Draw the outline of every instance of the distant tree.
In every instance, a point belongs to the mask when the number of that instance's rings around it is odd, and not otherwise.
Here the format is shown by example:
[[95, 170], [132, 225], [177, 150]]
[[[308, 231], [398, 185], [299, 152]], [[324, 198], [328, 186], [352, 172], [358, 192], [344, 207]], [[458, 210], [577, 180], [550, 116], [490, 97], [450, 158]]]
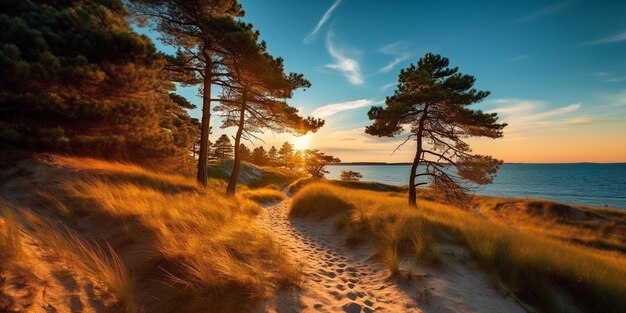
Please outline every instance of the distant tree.
[[240, 146], [239, 154], [240, 154], [241, 161], [247, 162], [251, 162], [252, 158], [252, 153], [250, 149], [242, 143]]
[[308, 149], [304, 151], [304, 165], [305, 169], [312, 177], [319, 178], [323, 178], [328, 172], [325, 168], [328, 164], [335, 163], [339, 163], [340, 159], [324, 153], [316, 149]]
[[152, 24], [161, 34], [165, 43], [178, 48], [177, 56], [169, 58], [169, 69], [173, 74], [173, 78], [185, 85], [196, 85], [201, 84], [203, 102], [202, 109], [200, 144], [197, 173], [197, 180], [202, 186], [207, 186], [207, 157], [209, 153], [209, 131], [211, 104], [211, 86], [229, 70], [221, 61], [224, 56], [230, 53], [223, 43], [233, 39], [237, 40], [242, 33], [240, 29], [245, 28], [241, 22], [235, 21], [234, 17], [241, 17], [245, 14], [237, 0], [208, 1], [204, 0], [130, 0], [131, 7], [136, 14]]
[[288, 167], [289, 169], [294, 170], [298, 170], [302, 168], [304, 164], [304, 155], [303, 151], [299, 150], [295, 151], [294, 152], [289, 160]]
[[252, 163], [261, 166], [267, 165], [268, 163], [268, 156], [266, 151], [263, 146], [256, 147], [258, 148], [253, 149], [252, 156]]
[[[416, 177], [428, 177], [431, 187], [444, 193], [449, 201], [457, 201], [463, 198], [467, 190], [452, 176], [450, 167], [455, 168], [459, 178], [480, 184], [492, 183], [501, 161], [488, 156], [471, 154], [471, 149], [465, 139], [471, 137], [501, 138], [503, 134], [502, 129], [507, 125], [497, 123], [498, 118], [497, 113], [486, 113], [468, 108], [472, 104], [479, 102], [490, 94], [486, 91], [478, 91], [473, 88], [475, 77], [458, 73], [458, 68], [449, 68], [449, 59], [437, 55], [428, 53], [414, 65], [400, 71], [398, 87], [394, 94], [386, 99], [386, 107], [372, 107], [368, 114], [369, 118], [375, 122], [366, 128], [365, 132], [371, 135], [392, 137], [402, 134], [405, 125], [411, 127], [406, 141], [414, 139], [417, 145], [415, 157], [409, 174], [409, 194], [408, 203], [412, 206], [416, 206], [416, 186], [428, 184], [426, 182], [416, 183]], [[424, 171], [418, 174], [417, 169], [421, 164]]]
[[227, 160], [233, 158], [233, 146], [229, 138], [226, 134], [222, 134], [216, 141], [213, 146], [213, 153], [217, 160]]
[[350, 181], [359, 181], [363, 177], [361, 173], [354, 171], [342, 171], [340, 177], [341, 180]]
[[268, 155], [269, 163], [272, 165], [276, 165], [276, 164], [278, 160], [278, 150], [274, 147], [276, 146], [271, 146], [271, 147], [268, 151]]
[[293, 145], [288, 142], [284, 142], [278, 152], [278, 156], [279, 164], [286, 167], [290, 167], [291, 165], [294, 152], [294, 148]]

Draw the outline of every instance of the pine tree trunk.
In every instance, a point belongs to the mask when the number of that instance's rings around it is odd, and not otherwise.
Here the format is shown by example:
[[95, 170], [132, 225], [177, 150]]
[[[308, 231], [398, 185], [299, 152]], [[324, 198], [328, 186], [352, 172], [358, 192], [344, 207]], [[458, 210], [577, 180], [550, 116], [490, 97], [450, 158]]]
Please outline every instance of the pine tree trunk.
[[416, 181], [415, 183], [416, 175], [416, 171], [419, 164], [419, 160], [421, 152], [420, 149], [418, 149], [411, 168], [409, 182], [409, 193], [408, 204], [413, 207], [416, 207], [416, 185], [415, 187]]
[[211, 56], [209, 52], [203, 49], [203, 53], [205, 58], [204, 80], [203, 91], [202, 119], [201, 124], [201, 128], [200, 149], [198, 157], [197, 182], [203, 186], [207, 186], [208, 176], [207, 169], [208, 147], [210, 126], [211, 106], [211, 95], [212, 71]]
[[236, 191], [236, 187], [240, 170], [241, 162], [240, 145], [241, 137], [243, 132], [245, 120], [245, 116], [244, 115], [246, 107], [246, 102], [245, 98], [246, 96], [245, 91], [242, 96], [243, 102], [241, 108], [239, 123], [237, 131], [235, 137], [235, 141], [234, 158], [233, 167], [227, 188], [226, 192], [230, 195], [234, 195]]
[[409, 188], [409, 193], [408, 204], [413, 207], [417, 207], [416, 201], [417, 199], [416, 181], [415, 183], [416, 176], [416, 172], [423, 152], [422, 139], [424, 129], [424, 125], [427, 118], [428, 108], [430, 105], [426, 104], [423, 110], [422, 115], [420, 118], [416, 135], [417, 146], [416, 153], [411, 169], [410, 175]]

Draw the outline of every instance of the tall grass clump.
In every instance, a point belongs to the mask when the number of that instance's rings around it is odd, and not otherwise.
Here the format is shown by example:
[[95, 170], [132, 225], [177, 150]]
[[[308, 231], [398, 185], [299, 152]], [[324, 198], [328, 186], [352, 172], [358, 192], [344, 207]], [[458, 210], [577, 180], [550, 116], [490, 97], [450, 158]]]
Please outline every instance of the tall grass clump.
[[546, 311], [567, 311], [558, 299], [561, 292], [565, 292], [580, 308], [590, 312], [626, 312], [626, 258], [620, 254], [597, 251], [534, 233], [527, 233], [491, 221], [463, 209], [422, 199], [418, 203], [418, 208], [409, 207], [405, 202], [405, 198], [388, 193], [349, 189], [326, 184], [312, 184], [300, 190], [292, 204], [291, 212], [298, 212], [295, 216], [331, 216], [347, 210], [348, 231], [357, 233], [362, 239], [374, 241], [382, 261], [390, 266], [391, 272], [397, 272], [398, 258], [407, 252], [432, 263], [443, 261], [436, 244], [443, 242], [462, 244], [467, 247], [484, 270], [495, 277], [523, 299]]
[[33, 214], [26, 213], [26, 219], [36, 237], [61, 256], [67, 264], [76, 268], [89, 275], [95, 280], [104, 284], [110, 292], [114, 294], [126, 313], [139, 312], [134, 283], [123, 260], [109, 244], [105, 243], [106, 249], [95, 242], [88, 242], [71, 229], [58, 225], [50, 220], [41, 218]]
[[3, 207], [1, 211], [3, 218], [0, 218], [0, 270], [10, 262], [15, 261], [22, 255], [22, 243], [20, 226], [13, 211]]
[[285, 194], [279, 190], [275, 189], [267, 188], [260, 189], [254, 189], [243, 192], [242, 196], [255, 202], [261, 204], [266, 204], [274, 202], [282, 201], [286, 198]]
[[341, 196], [337, 192], [337, 190], [326, 184], [317, 184], [307, 187], [307, 193], [300, 193], [295, 196], [292, 201], [292, 206], [289, 215], [296, 217], [315, 217], [319, 219], [323, 219], [337, 215], [342, 215], [353, 209], [353, 205], [343, 200]]

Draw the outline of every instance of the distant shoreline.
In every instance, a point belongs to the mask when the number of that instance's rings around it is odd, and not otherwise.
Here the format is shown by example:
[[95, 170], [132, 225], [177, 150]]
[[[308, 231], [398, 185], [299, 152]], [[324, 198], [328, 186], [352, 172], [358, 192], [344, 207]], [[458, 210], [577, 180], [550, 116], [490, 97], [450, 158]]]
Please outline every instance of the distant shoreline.
[[[576, 164], [597, 165], [626, 164], [626, 162], [581, 162], [559, 163], [535, 163], [513, 162], [505, 162], [504, 165], [578, 165]], [[340, 163], [329, 164], [329, 166], [336, 166], [359, 165], [413, 165], [409, 162], [399, 162], [395, 163], [391, 162], [392, 163], [386, 162], [342, 162]]]

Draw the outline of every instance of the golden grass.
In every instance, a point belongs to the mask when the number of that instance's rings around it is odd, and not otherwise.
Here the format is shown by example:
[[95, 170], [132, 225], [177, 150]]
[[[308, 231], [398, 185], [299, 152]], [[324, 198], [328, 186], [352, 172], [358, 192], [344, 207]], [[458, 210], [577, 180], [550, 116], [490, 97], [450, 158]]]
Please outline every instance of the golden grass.
[[526, 232], [531, 232], [599, 249], [626, 253], [626, 211], [614, 209], [601, 209], [582, 206], [572, 206], [543, 200], [498, 198], [479, 196], [474, 199], [475, 205], [483, 215], [495, 222], [506, 223]]
[[25, 217], [36, 238], [45, 243], [47, 247], [51, 248], [57, 253], [69, 264], [90, 275], [92, 279], [103, 283], [116, 297], [125, 312], [138, 312], [139, 308], [136, 299], [135, 287], [125, 264], [123, 260], [107, 242], [106, 249], [94, 242], [89, 242], [83, 239], [74, 231], [66, 227], [60, 226], [49, 220], [27, 213]]
[[[623, 312], [626, 307], [626, 258], [620, 254], [596, 251], [534, 233], [527, 233], [490, 221], [475, 214], [458, 208], [420, 198], [416, 209], [407, 206], [404, 195], [349, 189], [321, 183], [316, 183], [303, 188], [296, 196], [292, 204], [293, 215], [325, 217], [338, 216], [338, 220], [345, 225], [350, 237], [374, 240], [377, 244], [379, 257], [397, 273], [399, 255], [409, 253], [423, 259], [427, 255], [427, 261], [436, 263], [440, 258], [436, 242], [455, 240], [468, 248], [487, 273], [497, 277], [522, 298], [548, 311], [557, 311], [561, 310], [553, 292], [554, 288], [565, 291], [584, 309], [595, 312]], [[336, 208], [319, 205], [320, 201], [328, 205], [339, 203]], [[425, 193], [427, 197], [433, 198], [429, 193]]]
[[256, 202], [260, 204], [266, 204], [284, 200], [286, 197], [284, 193], [279, 190], [271, 188], [265, 188], [261, 189], [254, 189], [245, 191], [242, 193], [242, 197], [249, 199]]
[[[254, 226], [254, 219], [261, 207], [256, 203], [285, 196], [273, 189], [250, 190], [229, 198], [222, 192], [225, 188], [223, 182], [211, 181], [208, 189], [199, 188], [193, 180], [179, 176], [156, 173], [133, 165], [108, 162], [92, 159], [55, 157], [48, 169], [55, 178], [64, 177], [58, 184], [45, 185], [40, 189], [30, 185], [33, 194], [42, 207], [29, 217], [35, 233], [63, 256], [68, 263], [92, 275], [116, 295], [127, 311], [163, 312], [167, 311], [192, 312], [208, 308], [213, 312], [236, 311], [252, 305], [278, 288], [299, 285], [300, 269], [270, 236]], [[159, 294], [159, 301], [154, 301], [154, 294]]]
[[0, 270], [9, 263], [17, 260], [22, 254], [22, 246], [21, 231], [14, 212], [4, 207], [2, 209], [2, 216], [5, 218], [0, 218]]

